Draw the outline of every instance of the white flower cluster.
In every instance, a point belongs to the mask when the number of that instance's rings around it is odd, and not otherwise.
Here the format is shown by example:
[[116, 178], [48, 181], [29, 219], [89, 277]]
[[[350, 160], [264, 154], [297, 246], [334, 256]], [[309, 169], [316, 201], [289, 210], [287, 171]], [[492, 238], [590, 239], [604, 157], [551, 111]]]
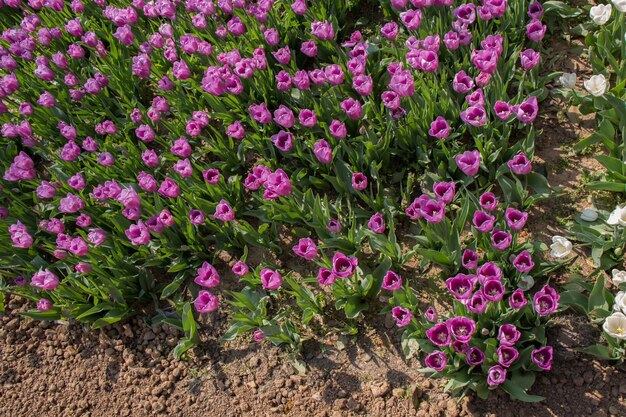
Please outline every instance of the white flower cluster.
[[[626, 340], [626, 291], [620, 291], [615, 295], [614, 313], [606, 318], [602, 329], [610, 336], [616, 339], [622, 340]], [[618, 286], [619, 284], [626, 283], [626, 271], [621, 271], [613, 268], [612, 273], [612, 280], [614, 285]]]

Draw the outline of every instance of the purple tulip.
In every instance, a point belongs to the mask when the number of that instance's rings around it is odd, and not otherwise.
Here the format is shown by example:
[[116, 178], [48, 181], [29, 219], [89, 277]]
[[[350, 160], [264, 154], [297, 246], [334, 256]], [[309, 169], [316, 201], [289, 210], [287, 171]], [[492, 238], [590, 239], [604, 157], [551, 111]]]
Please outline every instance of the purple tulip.
[[372, 215], [368, 222], [368, 227], [375, 233], [380, 234], [384, 233], [385, 229], [385, 224], [384, 219], [381, 213], [374, 213], [376, 214]]
[[420, 205], [418, 209], [419, 215], [425, 219], [428, 223], [437, 224], [441, 222], [445, 217], [445, 202], [435, 200], [428, 198], [424, 203]]
[[451, 345], [453, 350], [458, 353], [465, 354], [469, 348], [469, 344], [466, 342], [461, 342], [457, 340], [456, 340], [451, 343]]
[[400, 13], [400, 18], [402, 22], [408, 30], [417, 30], [421, 24], [422, 14], [421, 10], [410, 9]]
[[526, 156], [523, 152], [520, 152], [507, 162], [507, 166], [511, 169], [512, 172], [518, 175], [527, 175], [532, 171], [532, 167], [531, 162]]
[[484, 294], [483, 289], [480, 289], [473, 294], [467, 305], [467, 308], [474, 313], [478, 314], [482, 314], [486, 310], [488, 301]]
[[331, 164], [333, 156], [333, 151], [329, 143], [325, 140], [322, 139], [314, 143], [313, 152], [316, 157], [320, 163], [325, 164]]
[[359, 101], [352, 98], [348, 98], [340, 103], [340, 107], [346, 114], [349, 118], [353, 120], [357, 120], [361, 118], [363, 112], [361, 104]]
[[445, 118], [439, 115], [431, 124], [428, 134], [432, 137], [442, 140], [448, 138], [450, 134], [450, 126]]
[[471, 55], [471, 59], [473, 63], [480, 72], [489, 74], [493, 74], [496, 72], [498, 63], [499, 55], [497, 51], [490, 49], [484, 49], [482, 50], [474, 50]]
[[197, 275], [194, 279], [194, 282], [198, 285], [208, 288], [212, 288], [218, 286], [220, 282], [220, 277], [215, 267], [207, 262], [205, 261], [197, 271]]
[[501, 282], [497, 280], [490, 280], [484, 283], [483, 292], [484, 296], [488, 301], [492, 302], [496, 302], [501, 301], [503, 297], [505, 292], [505, 288]]
[[513, 259], [512, 263], [516, 270], [523, 273], [528, 273], [534, 268], [535, 264], [532, 259], [531, 255], [528, 251], [524, 250]]
[[125, 234], [130, 241], [132, 245], [143, 245], [147, 244], [150, 240], [150, 233], [148, 228], [144, 224], [140, 219], [136, 224], [131, 224], [128, 229], [125, 230]]
[[431, 353], [425, 358], [425, 362], [426, 366], [435, 370], [436, 371], [442, 371], [446, 367], [447, 363], [446, 353], [436, 350]]
[[542, 6], [540, 2], [538, 1], [533, 1], [533, 2], [529, 4], [528, 11], [528, 16], [532, 19], [541, 19], [544, 11]]
[[478, 258], [476, 252], [472, 250], [468, 249], [467, 249], [463, 252], [462, 259], [462, 263], [463, 267], [469, 270], [472, 270], [476, 268], [478, 263]]
[[503, 276], [502, 270], [493, 262], [487, 262], [478, 268], [477, 272], [478, 280], [482, 286], [489, 280], [494, 280], [501, 281]]
[[10, 225], [8, 229], [10, 233], [13, 244], [12, 246], [18, 248], [26, 249], [32, 246], [33, 242], [33, 238], [29, 233], [27, 227], [18, 220], [16, 224]]
[[548, 371], [551, 369], [553, 358], [553, 350], [552, 346], [544, 346], [531, 352], [531, 359], [533, 363], [543, 370]]
[[492, 234], [491, 241], [492, 247], [498, 250], [505, 250], [511, 245], [512, 241], [512, 235], [502, 230], [495, 228]]
[[402, 285], [402, 280], [401, 276], [394, 272], [389, 269], [383, 278], [382, 283], [382, 288], [386, 290], [393, 291], [398, 290]]
[[513, 347], [509, 346], [501, 346], [496, 350], [498, 361], [503, 367], [508, 368], [515, 362], [519, 356], [518, 350]]
[[232, 268], [232, 272], [236, 275], [240, 277], [242, 277], [248, 274], [249, 272], [249, 268], [245, 263], [241, 261], [237, 261], [233, 266]]
[[506, 369], [505, 369], [499, 365], [495, 365], [488, 370], [487, 382], [489, 386], [496, 386], [501, 384], [505, 382], [507, 373]]
[[330, 133], [337, 139], [344, 139], [347, 135], [347, 130], [345, 124], [341, 122], [338, 120], [333, 120], [329, 126]]
[[526, 29], [526, 35], [528, 39], [534, 42], [541, 42], [545, 35], [547, 28], [547, 26], [537, 19], [532, 19], [530, 23], [527, 24]]
[[330, 270], [326, 268], [320, 268], [318, 272], [317, 279], [319, 284], [325, 286], [330, 285], [335, 282], [336, 278], [335, 274]]
[[199, 313], [204, 313], [211, 312], [217, 309], [219, 305], [219, 300], [215, 295], [208, 291], [204, 290], [199, 290], [197, 298], [193, 301], [195, 309]]
[[524, 70], [528, 71], [535, 67], [539, 62], [541, 56], [540, 52], [535, 51], [531, 48], [521, 51], [520, 57], [521, 65]]
[[340, 223], [338, 220], [334, 219], [330, 219], [327, 224], [327, 228], [330, 233], [338, 233], [340, 232], [342, 228]]
[[358, 261], [356, 257], [348, 257], [342, 253], [338, 252], [333, 257], [332, 263], [333, 265], [332, 271], [337, 277], [342, 278], [346, 278], [352, 276], [354, 273], [358, 264]]
[[488, 211], [492, 211], [496, 209], [498, 205], [499, 202], [494, 193], [490, 192], [486, 192], [480, 196], [479, 201], [481, 208]]
[[434, 323], [438, 321], [438, 314], [436, 310], [433, 306], [431, 306], [424, 312], [424, 316], [426, 320], [432, 323]]
[[397, 327], [404, 327], [411, 323], [413, 316], [411, 312], [408, 308], [397, 306], [391, 309], [392, 316], [396, 321]]
[[290, 180], [286, 173], [282, 169], [278, 169], [267, 176], [267, 178], [264, 183], [266, 189], [264, 195], [264, 199], [268, 200], [272, 200], [277, 198], [281, 196], [285, 197], [291, 194], [292, 188]]
[[479, 150], [474, 150], [472, 151], [466, 151], [459, 155], [455, 156], [455, 161], [459, 169], [465, 174], [469, 176], [473, 176], [477, 174], [480, 168], [481, 156]]
[[445, 204], [448, 204], [452, 202], [455, 196], [456, 190], [454, 181], [448, 182], [438, 182], [433, 184], [433, 191], [439, 200]]
[[487, 123], [486, 112], [484, 108], [480, 105], [474, 105], [469, 107], [465, 110], [460, 113], [460, 117], [464, 123], [468, 124], [472, 126], [477, 127], [483, 126]]
[[368, 186], [368, 182], [367, 177], [363, 174], [359, 172], [352, 174], [352, 186], [355, 190], [360, 191], [364, 190]]
[[519, 121], [526, 124], [532, 123], [538, 114], [539, 109], [537, 97], [531, 96], [525, 101], [518, 105], [513, 106], [512, 110], [515, 114]]
[[170, 178], [166, 178], [161, 184], [158, 189], [158, 193], [165, 197], [170, 198], [175, 198], [179, 196], [180, 192], [180, 187]]
[[40, 311], [47, 311], [53, 308], [53, 304], [50, 300], [46, 299], [40, 299], [37, 304], [37, 309]]
[[527, 303], [526, 297], [525, 296], [523, 290], [519, 289], [516, 289], [511, 295], [509, 298], [509, 306], [512, 308], [517, 310], [523, 308]]
[[455, 31], [449, 31], [444, 35], [443, 42], [446, 47], [447, 48], [452, 51], [458, 49], [460, 45], [460, 39], [459, 34]]
[[215, 218], [224, 222], [228, 222], [233, 220], [235, 216], [233, 209], [227, 201], [222, 199], [218, 204], [215, 209], [214, 218]]
[[497, 338], [502, 346], [514, 346], [516, 342], [521, 338], [521, 332], [517, 329], [515, 325], [511, 324], [505, 324], [500, 326]]
[[468, 349], [466, 353], [466, 362], [471, 366], [475, 366], [479, 365], [483, 363], [485, 359], [485, 355], [484, 354], [478, 347], [473, 346]]
[[389, 40], [393, 40], [397, 37], [398, 33], [398, 25], [394, 22], [389, 22], [384, 25], [383, 25], [381, 29], [381, 33], [385, 38]]
[[266, 268], [261, 271], [260, 275], [263, 288], [270, 290], [275, 290], [279, 288], [282, 284], [282, 276], [276, 271], [271, 270]]
[[490, 232], [493, 228], [495, 223], [495, 216], [490, 215], [485, 212], [479, 210], [474, 213], [473, 220], [473, 225], [478, 231], [482, 233], [486, 233]]
[[476, 329], [476, 324], [473, 319], [461, 316], [457, 316], [459, 317], [454, 317], [447, 320], [446, 323], [451, 333], [457, 341], [466, 343], [469, 342]]
[[[412, 97], [415, 92], [415, 82], [411, 71], [399, 69], [392, 74], [392, 76], [388, 86], [394, 91], [386, 93], [395, 93], [397, 100], [394, 100], [395, 106], [387, 105], [385, 106], [393, 110], [399, 108], [400, 104], [400, 98], [405, 97]], [[385, 93], [382, 94], [383, 101], [393, 101], [390, 99], [384, 97]], [[391, 67], [391, 63], [388, 68], [388, 71]]]
[[496, 101], [493, 108], [496, 115], [499, 119], [504, 121], [508, 119], [510, 116], [512, 111], [512, 107], [507, 103], [503, 101]]
[[545, 316], [554, 312], [557, 310], [560, 297], [556, 291], [552, 288], [550, 286], [546, 285], [539, 291], [534, 295], [533, 300], [533, 305], [536, 312], [541, 316]]
[[466, 94], [474, 88], [474, 83], [473, 79], [466, 74], [465, 71], [461, 70], [454, 76], [452, 86], [454, 91], [461, 94]]
[[321, 40], [327, 40], [334, 39], [335, 35], [333, 25], [327, 21], [314, 21], [311, 25], [311, 34]]
[[458, 300], [467, 300], [471, 297], [476, 279], [476, 275], [468, 275], [460, 273], [446, 280], [446, 285], [448, 289], [454, 296]]
[[295, 125], [295, 116], [292, 110], [281, 104], [274, 112], [274, 116], [273, 121], [284, 128], [288, 129]]
[[426, 331], [426, 335], [430, 341], [434, 344], [438, 346], [448, 346], [451, 342], [451, 335], [450, 330], [446, 322], [442, 322], [435, 325]]
[[265, 338], [265, 334], [262, 329], [258, 329], [254, 331], [253, 336], [253, 340], [258, 343], [262, 343]]
[[293, 250], [295, 254], [308, 260], [311, 260], [317, 257], [318, 253], [317, 246], [311, 238], [300, 238], [298, 244], [293, 247]]
[[470, 94], [466, 95], [465, 99], [469, 107], [470, 106], [479, 106], [484, 108], [485, 102], [484, 94], [482, 88], [479, 88]]
[[57, 288], [59, 284], [59, 280], [58, 277], [47, 269], [36, 272], [31, 278], [30, 286], [44, 290], [53, 290]]
[[505, 217], [507, 224], [510, 229], [514, 231], [518, 231], [522, 229], [525, 225], [527, 221], [528, 217], [528, 212], [522, 212], [516, 209], [509, 207], [505, 213]]

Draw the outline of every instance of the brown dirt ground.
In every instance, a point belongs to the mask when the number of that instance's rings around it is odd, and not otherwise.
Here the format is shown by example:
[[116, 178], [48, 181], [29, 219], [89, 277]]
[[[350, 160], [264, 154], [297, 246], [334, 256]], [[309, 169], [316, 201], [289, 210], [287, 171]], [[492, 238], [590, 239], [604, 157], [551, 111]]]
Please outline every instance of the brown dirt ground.
[[[583, 318], [569, 315], [558, 316], [550, 335], [556, 349], [553, 371], [539, 375], [531, 393], [547, 397], [542, 403], [528, 404], [511, 401], [506, 394], [496, 392], [486, 401], [468, 397], [461, 400], [452, 398], [443, 391], [443, 383], [425, 378], [418, 370], [421, 365], [415, 358], [405, 361], [400, 351], [400, 333], [385, 316], [366, 324], [356, 340], [339, 343], [332, 336], [321, 342], [306, 343], [303, 356], [307, 367], [306, 375], [298, 375], [284, 351], [267, 344], [256, 344], [248, 338], [225, 344], [218, 340], [227, 327], [227, 315], [205, 317], [201, 327], [202, 343], [186, 362], [174, 360], [170, 354], [180, 335], [170, 328], [151, 328], [137, 318], [104, 330], [92, 331], [76, 323], [62, 324], [34, 321], [20, 317], [17, 312], [24, 307], [24, 301], [14, 298], [7, 301], [8, 311], [0, 319], [0, 417], [43, 416], [186, 416], [362, 416], [595, 416], [626, 416], [626, 367], [598, 361], [580, 353], [575, 349], [594, 343], [599, 337], [598, 331]], [[535, 163], [546, 166], [550, 183], [563, 188], [563, 195], [542, 203], [532, 211], [530, 230], [534, 237], [548, 243], [553, 232], [562, 231], [562, 220], [605, 196], [588, 192], [581, 187], [585, 169], [589, 174], [601, 169], [591, 155], [576, 155], [570, 146], [594, 128], [592, 119], [581, 116], [558, 100], [550, 99], [542, 108], [539, 124], [544, 133], [537, 139]], [[562, 66], [551, 70], [575, 70], [581, 77], [590, 73], [576, 49], [577, 44], [556, 39], [550, 52]], [[576, 263], [584, 273], [591, 270], [580, 256]]]

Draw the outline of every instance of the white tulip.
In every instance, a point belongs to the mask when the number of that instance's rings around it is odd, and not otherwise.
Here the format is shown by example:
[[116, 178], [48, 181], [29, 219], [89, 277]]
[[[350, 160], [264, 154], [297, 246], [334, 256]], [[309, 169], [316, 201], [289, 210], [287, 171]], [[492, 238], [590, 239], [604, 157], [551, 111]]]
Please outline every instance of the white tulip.
[[552, 242], [553, 242], [550, 246], [551, 250], [550, 255], [555, 258], [562, 258], [568, 255], [572, 252], [572, 244], [567, 238], [560, 236], [556, 235], [552, 237]]
[[584, 81], [584, 86], [586, 90], [594, 96], [602, 96], [608, 89], [608, 82], [604, 75], [600, 74], [599, 75], [595, 75], [589, 78], [588, 80]]
[[590, 208], [585, 208], [581, 214], [581, 218], [582, 220], [587, 222], [591, 222], [595, 221], [598, 217], [598, 212]]
[[569, 89], [573, 89], [575, 86], [577, 81], [577, 77], [576, 73], [564, 73], [560, 76], [558, 80], [559, 84], [564, 88]]
[[615, 7], [619, 12], [626, 13], [626, 0], [612, 0], [612, 2]]
[[594, 23], [598, 25], [604, 25], [610, 18], [612, 10], [612, 6], [609, 4], [602, 4], [594, 6], [590, 10], [590, 16]]
[[528, 291], [529, 289], [533, 287], [535, 282], [532, 276], [525, 274], [523, 275], [522, 275], [519, 282], [518, 283], [518, 287], [524, 291]]
[[620, 312], [626, 314], [626, 292], [622, 291], [621, 291], [616, 294], [615, 299], [614, 309], [616, 312]]
[[615, 286], [617, 286], [623, 283], [626, 283], [626, 271], [621, 271], [617, 269], [613, 269], [612, 272], [612, 281]]
[[614, 210], [610, 215], [607, 221], [608, 225], [613, 225], [626, 226], [626, 205], [622, 206], [624, 207], [617, 206]]
[[620, 312], [616, 312], [606, 318], [603, 326], [603, 330], [610, 336], [617, 339], [626, 340], [626, 316]]

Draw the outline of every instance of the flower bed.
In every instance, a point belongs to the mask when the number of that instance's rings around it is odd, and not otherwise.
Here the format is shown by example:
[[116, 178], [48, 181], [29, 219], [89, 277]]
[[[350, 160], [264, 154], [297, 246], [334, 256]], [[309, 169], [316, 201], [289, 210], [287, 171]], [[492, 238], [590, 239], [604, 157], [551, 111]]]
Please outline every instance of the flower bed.
[[[299, 350], [302, 340], [337, 310], [343, 311], [344, 331], [356, 331], [356, 322], [368, 314], [390, 312], [403, 329], [406, 354], [425, 352], [426, 371], [449, 378], [453, 392], [477, 391], [481, 397], [500, 385], [514, 398], [533, 402], [541, 398], [527, 394], [537, 371], [549, 370], [553, 355], [545, 334], [549, 316], [558, 309], [559, 296], [550, 284], [533, 286], [561, 264], [541, 260], [546, 246], [523, 238], [530, 207], [551, 194], [545, 177], [531, 170], [536, 132], [532, 124], [556, 74], [540, 74], [541, 42], [548, 28], [540, 2], [490, 0], [461, 4], [450, 0], [381, 2], [382, 23], [373, 30], [360, 32], [347, 22], [348, 2], [188, 0], [123, 2], [1, 1], [0, 69], [3, 180], [0, 237], [2, 290], [32, 299], [33, 309], [24, 315], [47, 320], [75, 319], [99, 328], [152, 308], [154, 321], [176, 326], [186, 333], [174, 352], [179, 357], [199, 342], [195, 317], [226, 307], [232, 317], [226, 340], [245, 333]], [[418, 282], [427, 278], [403, 275], [410, 265], [435, 266], [440, 273], [431, 283], [448, 305], [425, 306]], [[248, 258], [252, 248], [285, 257], [295, 254], [306, 265], [304, 275], [285, 269], [269, 255], [253, 263]], [[564, 15], [570, 9], [558, 2], [546, 2], [545, 14]], [[556, 239], [551, 252], [557, 257], [567, 253], [567, 241]]]

